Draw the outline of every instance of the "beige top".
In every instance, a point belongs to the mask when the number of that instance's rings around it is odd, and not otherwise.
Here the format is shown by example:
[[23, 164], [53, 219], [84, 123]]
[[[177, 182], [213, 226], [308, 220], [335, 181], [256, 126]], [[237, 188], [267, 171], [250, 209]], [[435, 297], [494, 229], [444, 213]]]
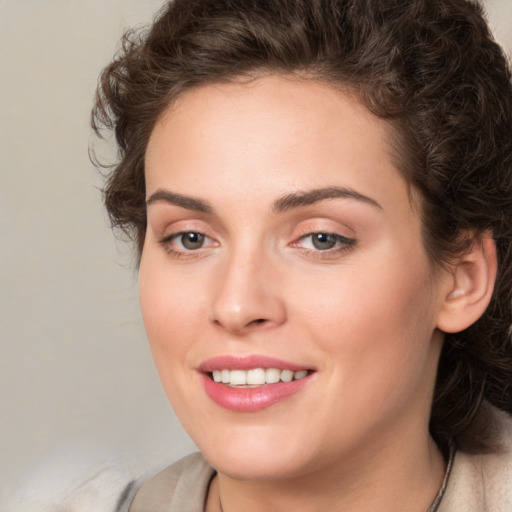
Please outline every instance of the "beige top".
[[[496, 412], [499, 421], [502, 448], [498, 453], [479, 455], [470, 455], [460, 451], [456, 453], [446, 483], [439, 506], [433, 508], [438, 512], [512, 512], [512, 418], [504, 413]], [[203, 512], [209, 484], [215, 473], [199, 452], [184, 458], [157, 474], [142, 485], [130, 507], [130, 512]]]
[[462, 452], [458, 452], [455, 457], [451, 474], [448, 480], [444, 495], [437, 512], [512, 512], [512, 418], [501, 411], [495, 411], [499, 426], [501, 451], [490, 454], [472, 455]]

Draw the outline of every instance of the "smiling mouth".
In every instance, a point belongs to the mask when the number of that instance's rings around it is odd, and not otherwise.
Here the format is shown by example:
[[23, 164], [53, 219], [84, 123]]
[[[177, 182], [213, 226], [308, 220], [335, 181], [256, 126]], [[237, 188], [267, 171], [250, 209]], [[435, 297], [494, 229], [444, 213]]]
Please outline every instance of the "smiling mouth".
[[220, 383], [233, 388], [244, 388], [259, 387], [272, 384], [276, 384], [280, 382], [287, 383], [304, 378], [310, 374], [313, 370], [305, 370], [293, 371], [288, 369], [270, 368], [253, 368], [255, 369], [243, 370], [239, 369], [235, 370], [226, 369], [216, 370], [208, 372], [208, 376], [216, 383]]

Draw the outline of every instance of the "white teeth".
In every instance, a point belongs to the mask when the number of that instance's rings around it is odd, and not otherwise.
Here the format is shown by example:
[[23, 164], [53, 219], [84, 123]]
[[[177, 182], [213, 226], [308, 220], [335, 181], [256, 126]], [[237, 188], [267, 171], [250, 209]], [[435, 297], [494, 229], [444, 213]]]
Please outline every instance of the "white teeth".
[[293, 379], [293, 371], [284, 369], [281, 373], [281, 377], [280, 377], [283, 382], [291, 382]]
[[261, 385], [265, 384], [266, 380], [265, 370], [261, 368], [256, 368], [258, 369], [252, 369], [247, 371], [247, 374], [246, 383], [250, 385]]
[[265, 382], [268, 384], [276, 383], [280, 381], [281, 371], [278, 369], [274, 368], [270, 368], [265, 370]]
[[233, 370], [225, 369], [212, 371], [212, 376], [214, 381], [232, 386], [258, 386], [277, 383], [280, 381], [288, 383], [294, 380], [302, 379], [308, 375], [308, 370], [294, 371], [286, 369], [282, 370], [277, 368], [267, 368], [269, 369], [258, 368], [247, 370]]
[[247, 384], [247, 371], [241, 370], [232, 370], [230, 373], [230, 383], [232, 386], [245, 385]]

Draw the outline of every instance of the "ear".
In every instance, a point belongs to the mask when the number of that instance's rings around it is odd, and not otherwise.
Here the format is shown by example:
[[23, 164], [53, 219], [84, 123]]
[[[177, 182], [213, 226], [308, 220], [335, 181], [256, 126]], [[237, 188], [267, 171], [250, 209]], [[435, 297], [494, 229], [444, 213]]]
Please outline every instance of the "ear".
[[448, 333], [460, 332], [476, 322], [484, 313], [490, 301], [493, 292], [497, 270], [497, 260], [495, 243], [490, 233], [486, 233], [474, 238], [469, 251], [460, 256], [451, 269], [447, 278], [447, 285], [443, 292], [444, 296], [437, 320], [437, 327], [442, 331]]

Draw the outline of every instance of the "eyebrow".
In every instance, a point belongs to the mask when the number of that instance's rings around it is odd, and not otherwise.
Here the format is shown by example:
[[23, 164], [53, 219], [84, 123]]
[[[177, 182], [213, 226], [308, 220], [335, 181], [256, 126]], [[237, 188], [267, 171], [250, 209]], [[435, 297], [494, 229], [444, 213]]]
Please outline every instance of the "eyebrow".
[[168, 190], [159, 189], [154, 193], [152, 194], [146, 202], [147, 207], [148, 206], [155, 203], [162, 202], [173, 204], [183, 208], [209, 214], [214, 214], [214, 209], [210, 204], [202, 200], [188, 196], [186, 196], [168, 191]]
[[[272, 209], [273, 213], [279, 213], [313, 204], [320, 201], [339, 198], [348, 199], [354, 199], [370, 205], [379, 209], [383, 208], [377, 201], [354, 190], [349, 188], [339, 187], [328, 187], [308, 191], [291, 193], [284, 196], [274, 202]], [[162, 189], [159, 189], [150, 196], [146, 202], [147, 206], [155, 203], [162, 202], [172, 204], [186, 209], [208, 214], [215, 213], [214, 208], [207, 202], [203, 200], [189, 196], [183, 195]]]
[[274, 213], [278, 213], [310, 205], [323, 200], [339, 198], [348, 199], [354, 199], [365, 203], [382, 210], [382, 206], [377, 201], [354, 190], [349, 188], [339, 187], [328, 187], [302, 192], [296, 192], [285, 196], [279, 199], [274, 203], [273, 208]]

